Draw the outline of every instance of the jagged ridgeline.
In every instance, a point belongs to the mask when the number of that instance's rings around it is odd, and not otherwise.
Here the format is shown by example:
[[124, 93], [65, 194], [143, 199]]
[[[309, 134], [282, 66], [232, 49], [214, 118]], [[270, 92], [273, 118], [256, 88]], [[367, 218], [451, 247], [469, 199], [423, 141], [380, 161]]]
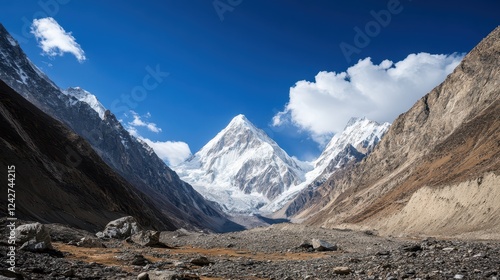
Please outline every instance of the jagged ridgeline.
[[[101, 159], [136, 189], [147, 196], [151, 202], [151, 206], [161, 210], [164, 215], [177, 227], [208, 229], [216, 231], [221, 231], [241, 228], [229, 221], [225, 217], [212, 203], [208, 202], [189, 185], [183, 181], [144, 143], [131, 136], [109, 110], [103, 113], [104, 107], [96, 100], [92, 99], [93, 95], [78, 88], [70, 89], [64, 92], [58, 87], [28, 59], [18, 44], [8, 33], [2, 25], [0, 27], [0, 79], [33, 104], [52, 117], [60, 121], [86, 140]], [[37, 187], [36, 182], [32, 182], [29, 186], [33, 189]], [[33, 218], [39, 218], [33, 213]], [[58, 204], [53, 201], [54, 207]], [[84, 188], [84, 184], [78, 187]]]
[[306, 220], [310, 224], [328, 227], [345, 226], [356, 228], [375, 228], [386, 234], [462, 235], [477, 238], [500, 238], [500, 52], [500, 27], [498, 27], [470, 51], [445, 81], [419, 100], [410, 110], [396, 119], [380, 143], [368, 157], [355, 167], [333, 175], [327, 182], [304, 198], [303, 205], [295, 217]]

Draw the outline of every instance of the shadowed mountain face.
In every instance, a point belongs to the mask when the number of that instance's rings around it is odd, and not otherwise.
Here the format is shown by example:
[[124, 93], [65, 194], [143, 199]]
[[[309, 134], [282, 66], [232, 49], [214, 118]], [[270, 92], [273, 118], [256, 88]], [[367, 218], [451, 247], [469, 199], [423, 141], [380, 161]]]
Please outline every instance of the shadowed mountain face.
[[452, 74], [441, 84], [420, 100], [408, 111], [396, 119], [383, 139], [371, 154], [355, 167], [335, 174], [324, 184], [305, 198], [306, 202], [296, 218], [307, 219], [307, 223], [329, 227], [340, 226], [377, 228], [383, 232], [394, 234], [399, 232], [444, 235], [460, 235], [475, 232], [477, 237], [498, 237], [500, 230], [500, 123], [500, 26], [470, 52]]
[[[4, 27], [0, 24], [0, 79], [19, 93], [25, 98], [52, 117], [59, 120], [85, 139], [102, 159], [107, 164], [138, 190], [150, 197], [156, 207], [172, 220], [175, 226], [196, 229], [210, 229], [214, 231], [223, 231], [240, 227], [230, 222], [211, 203], [206, 201], [188, 184], [182, 181], [153, 151], [148, 145], [131, 136], [109, 110], [100, 114], [92, 107], [88, 103], [80, 101], [72, 95], [63, 93], [47, 76], [31, 63], [19, 46], [10, 36]], [[77, 154], [74, 159], [78, 166], [78, 157], [85, 156]]]
[[[104, 163], [86, 141], [68, 129], [62, 124], [44, 113], [7, 86], [4, 82], [0, 81], [0, 163], [1, 177], [7, 179], [7, 166], [15, 165], [15, 191], [16, 217], [22, 219], [61, 223], [93, 231], [103, 228], [110, 220], [129, 215], [135, 216], [143, 225], [160, 229], [176, 229], [174, 222], [156, 208], [150, 199], [127, 182]], [[80, 162], [76, 168], [72, 158], [78, 152]], [[7, 182], [0, 185], [1, 193], [7, 194]], [[1, 206], [2, 215], [6, 215], [7, 206]], [[3, 205], [8, 200], [1, 200]]]

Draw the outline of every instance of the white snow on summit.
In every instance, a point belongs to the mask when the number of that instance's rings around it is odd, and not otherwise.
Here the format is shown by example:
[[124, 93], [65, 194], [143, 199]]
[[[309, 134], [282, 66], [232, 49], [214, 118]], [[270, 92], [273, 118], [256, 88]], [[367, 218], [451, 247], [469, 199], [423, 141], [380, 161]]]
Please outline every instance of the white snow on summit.
[[304, 172], [291, 157], [261, 130], [257, 128], [243, 115], [238, 115], [231, 121], [227, 127], [220, 132], [190, 159], [174, 168], [181, 178], [191, 184], [194, 188], [208, 199], [219, 203], [228, 213], [257, 213], [259, 208], [267, 204], [287, 189], [302, 182], [304, 178]]
[[94, 111], [96, 111], [101, 119], [104, 120], [105, 113], [106, 109], [98, 100], [96, 96], [85, 90], [79, 87], [71, 87], [63, 91], [64, 94], [75, 97], [78, 101], [84, 102], [88, 104]]
[[389, 123], [380, 124], [365, 118], [351, 118], [343, 131], [334, 135], [321, 154], [313, 163], [314, 168], [305, 174], [305, 180], [300, 184], [290, 188], [261, 210], [267, 212], [274, 212], [280, 209], [290, 201], [302, 190], [311, 184], [316, 182], [320, 183], [324, 181], [345, 164], [356, 158], [356, 156], [361, 157], [367, 155], [381, 139], [388, 129], [390, 125]]
[[312, 184], [319, 184], [326, 180], [335, 171], [350, 163], [358, 161], [369, 153], [380, 140], [391, 124], [379, 124], [365, 118], [351, 119], [343, 131], [334, 136], [318, 159], [311, 163], [300, 162], [291, 157], [261, 130], [257, 128], [243, 115], [237, 115], [230, 123], [191, 158], [174, 168], [181, 178], [189, 183], [207, 199], [219, 203], [226, 212], [233, 214], [250, 214], [254, 213], [265, 214], [271, 213], [280, 209], [297, 196], [300, 191]]

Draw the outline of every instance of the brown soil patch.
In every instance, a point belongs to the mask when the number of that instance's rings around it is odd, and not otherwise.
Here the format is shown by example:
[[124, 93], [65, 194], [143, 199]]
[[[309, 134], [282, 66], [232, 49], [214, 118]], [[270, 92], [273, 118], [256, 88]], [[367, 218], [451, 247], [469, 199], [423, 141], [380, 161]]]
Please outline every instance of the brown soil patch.
[[[198, 256], [204, 256], [212, 260], [220, 258], [227, 259], [246, 258], [258, 261], [267, 261], [278, 262], [315, 259], [328, 258], [332, 255], [340, 253], [338, 252], [325, 252], [299, 253], [295, 252], [277, 253], [268, 253], [254, 252], [239, 250], [234, 250], [227, 248], [213, 248], [209, 249], [188, 247], [183, 247], [171, 249], [159, 248], [136, 248], [124, 243], [124, 247], [118, 248], [85, 248], [64, 244], [65, 243], [54, 242], [52, 247], [64, 253], [69, 253], [65, 258], [89, 263], [93, 262], [107, 266], [120, 266], [124, 271], [133, 272], [133, 266], [128, 264], [127, 262], [116, 257], [126, 252], [136, 254], [140, 254], [152, 262], [157, 262], [167, 260], [174, 262], [184, 260]], [[201, 279], [214, 280], [225, 278], [219, 278], [201, 277]], [[262, 278], [251, 277], [247, 277], [248, 280], [258, 280]], [[160, 255], [164, 256], [164, 258], [157, 257]]]

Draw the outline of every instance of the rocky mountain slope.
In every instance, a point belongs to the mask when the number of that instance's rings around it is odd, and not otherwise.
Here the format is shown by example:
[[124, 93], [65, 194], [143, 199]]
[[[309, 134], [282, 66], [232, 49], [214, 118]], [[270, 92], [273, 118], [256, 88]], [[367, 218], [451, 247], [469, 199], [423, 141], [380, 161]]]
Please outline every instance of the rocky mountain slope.
[[190, 159], [175, 168], [182, 178], [191, 184], [208, 199], [221, 204], [225, 211], [232, 213], [258, 213], [281, 218], [292, 215], [296, 209], [300, 208], [301, 192], [306, 188], [314, 189], [323, 183], [333, 173], [359, 161], [372, 151], [390, 126], [388, 123], [380, 124], [365, 118], [355, 118], [351, 119], [344, 130], [334, 136], [318, 159], [311, 163], [299, 163], [286, 154], [280, 147], [261, 130], [257, 128], [241, 114], [232, 120], [227, 127], [223, 130]]
[[102, 108], [96, 111], [97, 103], [89, 105], [90, 95], [80, 90], [75, 91], [70, 89], [64, 93], [43, 73], [34, 65], [28, 59], [20, 47], [0, 24], [0, 79], [18, 92], [24, 97], [48, 114], [64, 123], [88, 141], [96, 152], [105, 162], [139, 190], [147, 194], [164, 213], [173, 220], [177, 227], [188, 227], [206, 228], [218, 231], [238, 227], [227, 220], [211, 203], [206, 201], [188, 184], [184, 182], [154, 153], [152, 149], [129, 134], [111, 112], [107, 110], [102, 114]]
[[313, 163], [313, 169], [305, 174], [305, 181], [285, 192], [266, 207], [269, 212], [275, 212], [274, 217], [289, 217], [296, 213], [302, 206], [309, 194], [328, 179], [334, 173], [349, 167], [358, 162], [368, 155], [379, 142], [387, 131], [390, 125], [389, 123], [380, 124], [364, 118], [352, 118], [347, 124], [343, 131], [334, 135], [321, 154]]
[[232, 119], [228, 125], [191, 158], [175, 168], [183, 180], [187, 181], [208, 198], [222, 205], [225, 211], [235, 213], [250, 213], [256, 211], [289, 188], [303, 181], [304, 172], [292, 158], [261, 130], [257, 128], [243, 115], [238, 115]]
[[370, 155], [354, 168], [335, 173], [329, 180], [310, 195], [296, 219], [304, 219], [310, 224], [332, 227], [342, 226], [375, 228], [386, 234], [400, 234], [464, 235], [473, 234], [477, 238], [499, 238], [500, 222], [500, 113], [500, 27], [498, 27], [474, 48], [446, 80], [422, 98], [407, 112], [397, 118], [381, 142]]
[[[146, 225], [161, 229], [175, 229], [174, 221], [170, 219], [154, 206], [153, 201], [132, 186], [105, 164], [85, 140], [69, 130], [64, 125], [45, 114], [10, 88], [0, 80], [0, 152], [0, 170], [2, 178], [7, 178], [7, 166], [15, 165], [15, 217], [23, 219], [36, 220], [44, 222], [56, 222], [94, 231], [101, 228], [111, 220], [128, 215], [133, 215]], [[2, 216], [7, 216], [7, 199], [4, 199], [1, 208]], [[76, 154], [80, 154], [78, 167], [72, 164]], [[7, 181], [0, 186], [2, 193], [7, 194]]]

